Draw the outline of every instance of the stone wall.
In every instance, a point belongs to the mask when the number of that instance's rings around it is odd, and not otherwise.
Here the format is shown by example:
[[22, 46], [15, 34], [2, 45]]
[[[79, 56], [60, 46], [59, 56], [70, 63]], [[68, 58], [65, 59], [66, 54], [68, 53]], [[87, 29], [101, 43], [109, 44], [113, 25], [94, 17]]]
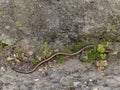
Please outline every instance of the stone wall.
[[103, 33], [114, 32], [120, 33], [120, 0], [0, 0], [0, 39], [3, 43], [12, 44], [18, 40], [21, 39], [21, 46], [27, 49], [31, 48], [36, 49], [41, 48], [42, 47], [44, 42], [48, 42], [48, 44], [54, 47], [61, 47], [65, 45], [67, 45], [71, 43], [77, 42], [82, 39], [83, 36], [87, 37], [87, 35], [90, 35], [96, 38], [100, 38], [101, 37]]

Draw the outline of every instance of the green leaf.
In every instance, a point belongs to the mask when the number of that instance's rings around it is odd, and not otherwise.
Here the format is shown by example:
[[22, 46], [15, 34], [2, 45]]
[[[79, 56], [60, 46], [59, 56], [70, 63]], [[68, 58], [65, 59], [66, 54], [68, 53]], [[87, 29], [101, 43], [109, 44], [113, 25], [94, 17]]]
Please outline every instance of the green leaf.
[[88, 54], [88, 58], [90, 62], [94, 61], [95, 60], [100, 56], [98, 51], [97, 50], [95, 46], [94, 49], [90, 52]]
[[45, 49], [48, 45], [48, 43], [46, 42], [44, 42], [44, 47]]
[[100, 54], [101, 58], [104, 59], [106, 58], [106, 54]]
[[38, 60], [42, 60], [42, 57], [40, 56], [36, 56]]
[[37, 60], [31, 60], [32, 64], [35, 65], [38, 63]]
[[110, 42], [107, 42], [106, 45], [106, 47], [109, 47]]
[[14, 60], [14, 58], [12, 57], [7, 57], [8, 62], [9, 61]]
[[88, 57], [92, 59], [96, 59], [97, 55], [98, 56], [96, 52], [92, 51], [94, 52], [88, 53]]
[[64, 62], [65, 56], [63, 55], [60, 55], [56, 56], [58, 60], [58, 61], [60, 64]]
[[105, 51], [105, 49], [103, 45], [101, 44], [99, 44], [97, 48], [97, 51], [101, 53], [104, 53]]

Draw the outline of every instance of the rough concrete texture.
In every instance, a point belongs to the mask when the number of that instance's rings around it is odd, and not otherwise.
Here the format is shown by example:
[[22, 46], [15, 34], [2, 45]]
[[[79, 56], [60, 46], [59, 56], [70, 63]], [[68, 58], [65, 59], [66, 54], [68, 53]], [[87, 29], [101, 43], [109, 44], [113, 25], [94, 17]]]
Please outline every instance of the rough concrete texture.
[[[120, 90], [120, 0], [0, 0], [0, 90]], [[14, 66], [14, 63], [10, 63], [5, 59], [8, 57], [16, 57], [17, 54], [25, 53], [26, 57], [21, 57], [26, 60], [28, 54], [29, 59], [37, 59], [33, 57], [36, 54], [40, 55], [44, 47], [44, 42], [48, 42], [48, 48], [57, 50], [62, 48], [64, 51], [65, 46], [70, 45], [73, 43], [81, 41], [88, 43], [93, 43], [102, 40], [102, 42], [107, 41], [111, 42], [115, 42], [115, 45], [111, 47], [119, 52], [115, 56], [111, 56], [108, 68], [107, 68], [101, 72], [97, 70], [97, 68], [91, 63], [84, 63], [75, 58], [66, 61], [62, 64], [57, 64], [53, 59], [53, 62], [49, 62], [45, 65], [41, 65], [36, 71], [31, 74], [26, 75], [14, 72], [10, 67]], [[26, 66], [27, 61], [24, 64], [18, 65], [19, 69], [23, 66], [23, 71]], [[4, 48], [5, 44], [7, 47]], [[27, 52], [27, 56], [26, 54], [25, 50]]]
[[119, 26], [120, 22], [120, 14], [119, 16], [120, 10], [120, 1], [118, 0], [1, 0], [0, 3], [0, 34], [1, 32], [0, 39], [4, 42], [8, 43], [12, 43], [20, 39], [22, 39], [25, 44], [26, 45], [22, 45], [25, 46], [29, 48], [34, 48], [34, 49], [39, 46], [43, 46], [43, 42], [48, 42], [50, 46], [51, 45], [55, 47], [62, 47], [63, 45], [67, 45], [72, 42], [75, 42], [81, 40], [82, 36], [82, 35], [91, 34], [94, 36], [99, 36], [103, 34], [103, 32], [108, 32], [113, 29], [118, 30], [116, 31], [120, 32]]

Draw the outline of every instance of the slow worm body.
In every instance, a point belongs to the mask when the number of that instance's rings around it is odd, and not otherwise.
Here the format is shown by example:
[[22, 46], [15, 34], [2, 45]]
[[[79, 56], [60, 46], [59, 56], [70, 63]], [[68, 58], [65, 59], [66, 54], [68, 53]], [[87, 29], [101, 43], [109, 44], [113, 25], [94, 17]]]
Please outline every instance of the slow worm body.
[[76, 52], [72, 53], [59, 52], [52, 55], [46, 59], [40, 62], [32, 69], [28, 71], [21, 71], [14, 68], [11, 69], [15, 71], [16, 71], [16, 72], [25, 74], [29, 74], [33, 72], [41, 65], [49, 61], [54, 57], [59, 55], [70, 56], [74, 56], [80, 53], [87, 48], [93, 47], [93, 45], [88, 45], [86, 46], [85, 46]]

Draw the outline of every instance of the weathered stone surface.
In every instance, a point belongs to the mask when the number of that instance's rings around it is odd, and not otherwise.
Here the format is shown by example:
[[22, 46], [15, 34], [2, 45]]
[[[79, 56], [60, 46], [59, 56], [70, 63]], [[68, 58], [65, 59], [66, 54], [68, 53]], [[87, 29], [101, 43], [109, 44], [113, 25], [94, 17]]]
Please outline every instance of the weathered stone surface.
[[[43, 46], [43, 42], [49, 42], [49, 45], [51, 45], [54, 47], [60, 47], [69, 43], [79, 41], [82, 37], [83, 34], [91, 34], [95, 36], [99, 36], [103, 34], [103, 32], [108, 32], [113, 29], [118, 30], [116, 31], [120, 32], [119, 26], [120, 22], [120, 14], [119, 16], [120, 10], [120, 1], [118, 0], [4, 0], [6, 1], [2, 0], [0, 1], [0, 40], [1, 38], [3, 42], [9, 43], [13, 43], [21, 38], [27, 40], [28, 43], [24, 43], [25, 45], [28, 44], [29, 49], [30, 48], [34, 48], [35, 50], [39, 49], [37, 47], [41, 45], [42, 46]], [[5, 35], [4, 40], [1, 36]]]
[[[89, 42], [92, 40], [94, 43], [96, 39], [100, 39], [104, 38], [108, 42], [110, 38], [114, 38], [113, 41], [117, 39], [120, 41], [120, 35], [115, 35], [120, 33], [120, 0], [0, 0], [0, 43], [10, 45], [14, 43], [19, 40], [16, 44], [17, 47], [20, 47], [20, 50], [24, 50], [31, 51], [35, 54], [40, 52], [43, 48], [44, 42], [48, 42], [48, 45], [50, 45], [50, 48], [57, 48], [56, 51], [59, 51], [58, 48], [65, 47], [63, 46], [82, 40]], [[75, 90], [88, 90], [96, 88], [103, 90], [104, 89], [109, 90], [120, 90], [119, 85], [120, 87], [120, 64], [119, 60], [120, 56], [120, 53], [117, 54], [116, 57], [112, 58], [112, 64], [105, 70], [105, 74], [101, 74], [97, 71], [95, 67], [90, 64], [86, 63], [82, 63], [79, 61], [74, 59], [74, 61], [71, 60], [61, 65], [56, 65], [53, 72], [52, 69], [49, 74], [45, 77], [41, 77], [41, 72], [37, 71], [31, 74], [25, 75], [16, 73], [9, 68], [8, 64], [7, 69], [1, 68], [0, 77], [0, 89], [7, 90], [17, 90], [21, 89], [36, 90], [68, 90], [68, 88], [75, 88]], [[0, 58], [1, 62], [5, 62], [6, 57], [2, 56], [3, 55], [8, 56], [11, 50], [5, 48], [6, 52], [0, 50]], [[120, 43], [115, 47], [120, 51]], [[114, 78], [108, 78], [112, 76]]]
[[3, 85], [3, 83], [4, 82], [0, 81], [0, 89], [2, 89]]

